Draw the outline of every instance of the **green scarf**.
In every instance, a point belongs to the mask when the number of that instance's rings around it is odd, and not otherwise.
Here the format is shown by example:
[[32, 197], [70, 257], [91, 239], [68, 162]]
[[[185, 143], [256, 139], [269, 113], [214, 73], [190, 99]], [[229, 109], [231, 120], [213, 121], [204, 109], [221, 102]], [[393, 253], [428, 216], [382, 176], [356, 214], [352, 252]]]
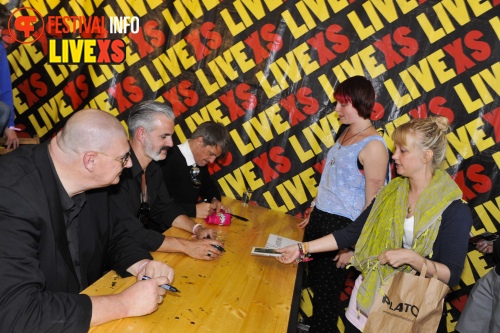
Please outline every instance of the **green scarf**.
[[[379, 192], [356, 245], [355, 254], [350, 262], [363, 274], [363, 281], [358, 291], [357, 302], [359, 309], [365, 313], [369, 313], [377, 291], [381, 287], [381, 283], [387, 283], [390, 277], [399, 271], [411, 271], [410, 265], [404, 265], [397, 269], [389, 265], [379, 265], [377, 257], [387, 250], [401, 248], [403, 243], [404, 221], [406, 214], [409, 185], [409, 179], [402, 177], [398, 177], [393, 180]], [[432, 257], [432, 250], [441, 222], [441, 216], [444, 210], [454, 201], [462, 197], [462, 191], [446, 172], [437, 169], [430, 183], [420, 196], [415, 206], [414, 222], [414, 234], [412, 250], [424, 257]]]

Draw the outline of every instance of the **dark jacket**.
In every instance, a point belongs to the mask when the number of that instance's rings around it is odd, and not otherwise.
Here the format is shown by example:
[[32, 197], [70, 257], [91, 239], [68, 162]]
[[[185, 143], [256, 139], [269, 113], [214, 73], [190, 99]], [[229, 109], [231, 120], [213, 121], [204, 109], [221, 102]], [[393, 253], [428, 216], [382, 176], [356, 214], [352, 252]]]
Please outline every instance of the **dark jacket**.
[[207, 166], [199, 167], [201, 173], [196, 177], [201, 181], [201, 185], [198, 189], [193, 186], [190, 172], [191, 166], [188, 166], [186, 160], [177, 146], [173, 146], [168, 152], [167, 157], [164, 161], [160, 161], [160, 165], [162, 170], [165, 183], [170, 194], [175, 200], [186, 212], [189, 217], [196, 217], [196, 204], [206, 199], [209, 203], [214, 197], [220, 201], [221, 197], [217, 186], [210, 174]]
[[139, 221], [138, 216], [141, 203], [141, 182], [143, 171], [135, 154], [131, 148], [131, 159], [133, 164], [131, 168], [123, 170], [119, 184], [109, 187], [112, 211], [115, 215], [119, 217], [120, 222], [130, 231], [138, 242], [146, 249], [150, 251], [156, 251], [161, 245], [165, 237], [162, 233], [172, 226], [173, 221], [180, 215], [185, 215], [185, 213], [175, 202], [170, 196], [164, 183], [162, 174], [160, 168], [156, 162], [150, 162], [146, 169], [146, 181], [150, 211], [148, 220], [146, 227]]
[[[0, 158], [0, 244], [0, 332], [88, 332], [92, 311], [90, 298], [86, 295], [80, 295], [80, 284], [77, 277], [69, 249], [63, 213], [55, 177], [50, 164], [47, 144], [23, 147]], [[82, 282], [83, 289], [101, 277], [105, 271], [113, 269], [122, 275], [126, 274], [125, 270], [138, 261], [146, 258], [151, 259], [151, 255], [141, 248], [109, 212], [107, 191], [97, 190], [85, 193], [86, 201], [79, 215], [79, 247]]]

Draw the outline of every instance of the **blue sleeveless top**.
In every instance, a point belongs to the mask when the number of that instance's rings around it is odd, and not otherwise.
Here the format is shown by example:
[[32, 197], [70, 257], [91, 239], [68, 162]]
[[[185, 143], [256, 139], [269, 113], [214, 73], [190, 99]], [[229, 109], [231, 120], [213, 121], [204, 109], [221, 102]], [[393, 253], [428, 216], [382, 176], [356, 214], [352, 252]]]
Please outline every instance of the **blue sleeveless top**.
[[378, 135], [371, 135], [356, 143], [348, 146], [341, 146], [338, 139], [328, 153], [318, 189], [316, 200], [316, 207], [321, 210], [329, 213], [339, 215], [354, 220], [359, 216], [365, 205], [365, 178], [358, 168], [358, 156], [360, 152], [370, 141], [375, 140], [382, 142], [387, 147], [382, 137]]

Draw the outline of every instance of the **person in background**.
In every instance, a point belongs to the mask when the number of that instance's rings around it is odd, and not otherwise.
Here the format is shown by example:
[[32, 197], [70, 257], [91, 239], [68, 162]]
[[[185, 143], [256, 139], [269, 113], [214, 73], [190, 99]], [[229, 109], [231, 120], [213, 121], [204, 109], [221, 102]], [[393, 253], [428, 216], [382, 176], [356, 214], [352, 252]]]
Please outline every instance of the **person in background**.
[[164, 180], [170, 194], [176, 201], [186, 212], [188, 216], [200, 218], [205, 218], [214, 211], [219, 212], [222, 208], [227, 214], [231, 212], [229, 208], [224, 206], [221, 202], [221, 196], [218, 188], [214, 180], [210, 175], [207, 164], [214, 162], [218, 158], [225, 155], [229, 149], [230, 137], [224, 125], [211, 121], [200, 124], [192, 135], [190, 139], [183, 143], [172, 148], [169, 152], [167, 158], [160, 163], [162, 169]]
[[[19, 144], [14, 121], [14, 111], [12, 89], [9, 66], [5, 46], [0, 42], [0, 135], [7, 137], [6, 145], [7, 149], [13, 149], [18, 148]], [[0, 31], [8, 26], [8, 20], [10, 16], [10, 12], [5, 5], [0, 4]]]
[[472, 333], [495, 332], [500, 332], [500, 265], [500, 237], [493, 242], [484, 240], [477, 243], [476, 249], [485, 254], [492, 253], [496, 266], [492, 269], [484, 276], [476, 282], [470, 294], [464, 309], [461, 314], [455, 329], [461, 333]]
[[[362, 76], [354, 76], [340, 83], [333, 94], [337, 102], [335, 109], [342, 124], [347, 126], [327, 155], [316, 198], [312, 202], [308, 217], [297, 226], [305, 229], [304, 241], [310, 241], [344, 228], [357, 218], [361, 212], [372, 200], [384, 183], [388, 173], [388, 150], [383, 139], [372, 125], [370, 118], [375, 101], [375, 93], [371, 82]], [[305, 323], [310, 325], [309, 332], [318, 333], [338, 332], [337, 323], [338, 317], [341, 312], [340, 294], [343, 289], [348, 272], [345, 267], [353, 253], [351, 249], [346, 249], [340, 252], [314, 253], [312, 261], [308, 262], [307, 279], [308, 285], [314, 293], [312, 317]], [[336, 265], [332, 259], [338, 260]]]
[[[161, 262], [152, 260], [151, 255], [140, 247], [110, 211], [106, 186], [117, 183], [123, 169], [131, 167], [126, 132], [116, 118], [104, 111], [88, 109], [76, 112], [67, 122], [64, 128], [47, 143], [19, 148], [0, 159], [0, 267], [0, 332], [87, 332], [90, 327], [120, 318], [146, 315], [156, 310], [166, 292], [160, 285], [173, 282], [174, 274], [173, 269]], [[138, 281], [120, 293], [112, 295], [90, 296], [80, 293], [112, 268], [122, 276], [135, 275]], [[146, 281], [140, 280], [144, 274], [152, 278]]]
[[393, 133], [392, 137], [395, 144], [393, 158], [398, 176], [380, 190], [375, 199], [360, 215], [357, 219], [346, 228], [315, 240], [280, 249], [282, 256], [276, 258], [283, 263], [302, 261], [307, 253], [316, 253], [330, 251], [348, 247], [356, 244], [351, 263], [361, 273], [355, 283], [347, 311], [346, 333], [362, 331], [379, 287], [398, 271], [409, 271], [413, 269], [420, 273], [425, 260], [432, 260], [436, 265], [428, 265], [427, 276], [431, 277], [437, 272], [438, 279], [452, 287], [458, 284], [461, 275], [468, 246], [469, 231], [472, 225], [472, 218], [467, 204], [461, 200], [462, 191], [446, 172], [437, 168], [445, 158], [447, 142], [448, 120], [444, 117], [432, 117], [424, 119], [415, 119], [398, 127]]
[[[110, 194], [113, 212], [118, 216], [120, 220], [142, 246], [149, 251], [174, 252], [183, 252], [196, 259], [213, 260], [221, 256], [222, 252], [213, 245], [222, 246], [220, 242], [216, 240], [216, 233], [214, 229], [206, 228], [190, 219], [170, 196], [163, 180], [163, 176], [157, 161], [165, 159], [168, 149], [173, 146], [172, 136], [174, 131], [174, 113], [167, 105], [153, 101], [144, 101], [137, 104], [130, 109], [127, 123], [129, 131], [131, 152], [132, 168], [124, 170], [120, 183], [110, 188]], [[190, 240], [182, 238], [169, 237], [162, 234], [165, 230], [173, 226], [193, 234], [196, 239]]]

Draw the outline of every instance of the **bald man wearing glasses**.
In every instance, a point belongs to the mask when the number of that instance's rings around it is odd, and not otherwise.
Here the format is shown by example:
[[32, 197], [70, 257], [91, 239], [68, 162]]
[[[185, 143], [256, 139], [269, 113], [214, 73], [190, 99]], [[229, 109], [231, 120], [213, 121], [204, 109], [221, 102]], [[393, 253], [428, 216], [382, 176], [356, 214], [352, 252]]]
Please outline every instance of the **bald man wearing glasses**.
[[[132, 166], [126, 132], [117, 119], [104, 111], [90, 109], [77, 112], [68, 120], [64, 128], [47, 143], [21, 147], [0, 158], [0, 311], [0, 332], [87, 332], [90, 327], [120, 318], [145, 315], [155, 311], [166, 292], [160, 285], [173, 282], [174, 274], [173, 269], [161, 262], [152, 260], [150, 253], [143, 249], [110, 211], [107, 186], [118, 183], [122, 172]], [[137, 277], [137, 282], [119, 294], [90, 297], [80, 292], [98, 279], [108, 270], [114, 270], [122, 276], [133, 275]], [[146, 281], [140, 280], [144, 274], [152, 278]]]
[[[122, 178], [119, 184], [110, 188], [110, 193], [113, 211], [141, 245], [149, 251], [174, 252], [184, 253], [194, 258], [206, 260], [213, 260], [221, 256], [222, 252], [213, 245], [222, 246], [223, 244], [216, 240], [216, 233], [214, 229], [206, 228], [189, 218], [170, 196], [163, 180], [162, 171], [156, 162], [166, 158], [168, 149], [173, 146], [172, 136], [174, 132], [174, 113], [167, 105], [153, 101], [144, 101], [137, 104], [130, 109], [127, 123], [129, 130], [131, 152], [132, 168], [123, 171]], [[171, 227], [176, 227], [193, 234], [193, 240], [166, 236], [161, 233]]]

